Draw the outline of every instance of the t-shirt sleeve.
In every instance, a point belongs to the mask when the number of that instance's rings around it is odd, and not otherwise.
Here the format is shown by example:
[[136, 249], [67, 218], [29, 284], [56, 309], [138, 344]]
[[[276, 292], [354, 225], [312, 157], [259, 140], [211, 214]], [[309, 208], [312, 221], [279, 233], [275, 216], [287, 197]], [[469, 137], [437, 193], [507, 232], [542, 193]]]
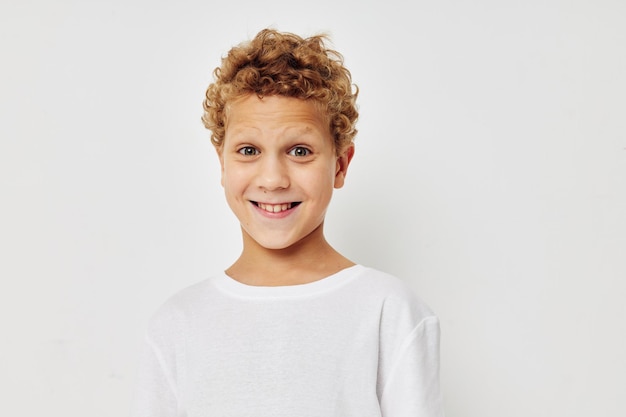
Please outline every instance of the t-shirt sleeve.
[[177, 404], [176, 397], [170, 375], [168, 375], [162, 356], [155, 346], [146, 338], [142, 350], [137, 377], [137, 383], [133, 400], [131, 417], [177, 417]]
[[382, 417], [444, 417], [439, 377], [439, 342], [440, 336], [439, 321], [437, 317], [431, 316], [423, 319], [405, 339], [391, 367], [381, 398]]

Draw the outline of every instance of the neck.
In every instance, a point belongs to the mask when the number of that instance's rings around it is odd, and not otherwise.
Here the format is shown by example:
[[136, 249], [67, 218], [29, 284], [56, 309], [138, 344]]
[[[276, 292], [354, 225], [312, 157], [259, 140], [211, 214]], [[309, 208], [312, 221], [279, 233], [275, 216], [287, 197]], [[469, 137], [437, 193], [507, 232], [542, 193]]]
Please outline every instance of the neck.
[[284, 249], [269, 249], [260, 245], [243, 230], [243, 251], [238, 260], [225, 272], [231, 277], [241, 282], [249, 285], [268, 286], [297, 285], [315, 281], [324, 278], [355, 264], [340, 254], [325, 240], [322, 224], [317, 229], [304, 239]]

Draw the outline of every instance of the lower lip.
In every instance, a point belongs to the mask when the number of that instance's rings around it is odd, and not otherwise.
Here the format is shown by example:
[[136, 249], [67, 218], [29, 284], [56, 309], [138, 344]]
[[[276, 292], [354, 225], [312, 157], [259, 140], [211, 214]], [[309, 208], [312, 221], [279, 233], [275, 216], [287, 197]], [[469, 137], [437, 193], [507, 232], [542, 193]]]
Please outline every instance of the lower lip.
[[298, 205], [289, 209], [283, 211], [277, 212], [271, 212], [261, 209], [260, 207], [253, 203], [251, 203], [258, 213], [267, 218], [274, 219], [280, 219], [284, 218], [288, 216], [296, 209], [301, 205]]

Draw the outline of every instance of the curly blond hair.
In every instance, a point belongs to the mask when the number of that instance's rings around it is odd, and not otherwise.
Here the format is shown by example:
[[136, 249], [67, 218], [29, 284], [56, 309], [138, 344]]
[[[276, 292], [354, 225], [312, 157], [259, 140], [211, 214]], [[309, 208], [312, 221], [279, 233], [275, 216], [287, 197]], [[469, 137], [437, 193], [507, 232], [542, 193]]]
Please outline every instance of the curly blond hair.
[[255, 38], [232, 48], [222, 60], [222, 65], [213, 71], [215, 81], [208, 87], [203, 105], [204, 111], [202, 120], [206, 128], [212, 132], [211, 141], [217, 149], [221, 149], [224, 139], [228, 104], [250, 94], [255, 94], [259, 97], [277, 95], [315, 101], [328, 118], [330, 132], [334, 139], [336, 152], [340, 153], [351, 144], [357, 132], [355, 125], [358, 115], [356, 100], [359, 88], [352, 84], [351, 73], [344, 67], [342, 55], [326, 46], [324, 41], [329, 40], [324, 34], [305, 38], [289, 33], [284, 33], [269, 29], [265, 29], [258, 33]]

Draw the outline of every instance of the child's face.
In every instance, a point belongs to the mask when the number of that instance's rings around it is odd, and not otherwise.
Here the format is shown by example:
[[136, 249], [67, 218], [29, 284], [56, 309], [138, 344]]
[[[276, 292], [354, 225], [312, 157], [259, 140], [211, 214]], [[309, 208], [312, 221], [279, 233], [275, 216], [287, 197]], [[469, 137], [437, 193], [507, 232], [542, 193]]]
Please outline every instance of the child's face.
[[322, 226], [326, 211], [334, 189], [343, 186], [345, 173], [353, 153], [352, 147], [337, 157], [327, 122], [313, 102], [279, 96], [271, 96], [260, 99], [254, 94], [231, 104], [229, 109], [224, 143], [218, 152], [222, 170], [222, 183], [228, 203], [240, 222], [244, 233], [262, 247], [270, 249], [284, 249], [310, 236], [324, 237], [321, 233], [311, 234]]

